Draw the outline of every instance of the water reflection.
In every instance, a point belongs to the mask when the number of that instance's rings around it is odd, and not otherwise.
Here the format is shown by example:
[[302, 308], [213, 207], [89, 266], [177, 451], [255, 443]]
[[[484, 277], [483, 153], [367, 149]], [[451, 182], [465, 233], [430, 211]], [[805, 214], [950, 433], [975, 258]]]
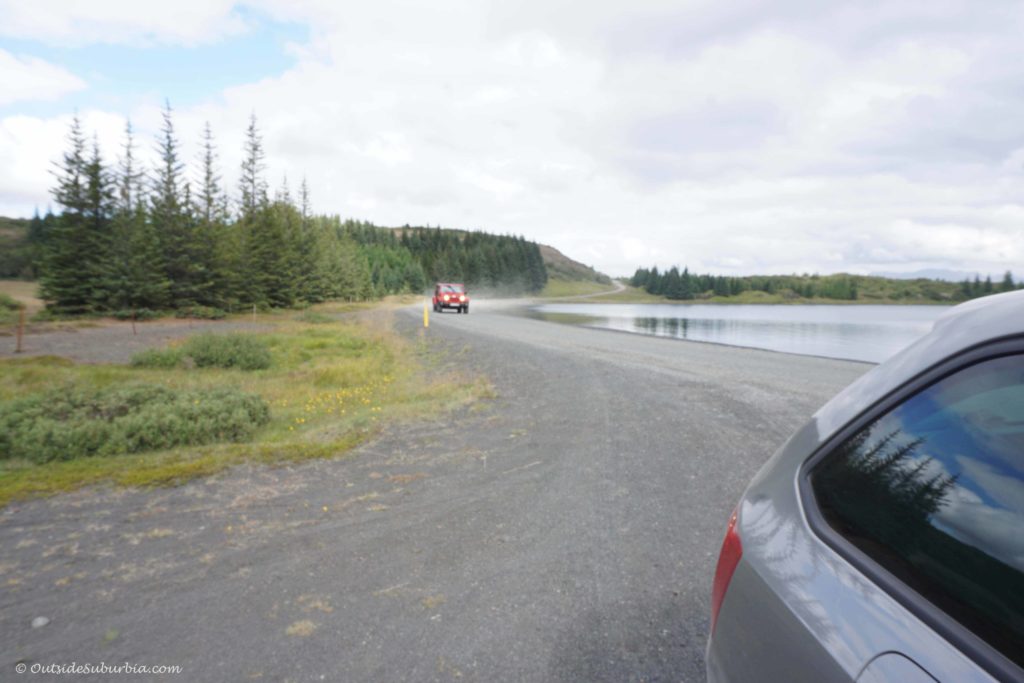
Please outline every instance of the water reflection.
[[[558, 321], [647, 335], [759, 348], [795, 353], [876, 362], [881, 362], [928, 331], [932, 323], [945, 309], [937, 306], [878, 306], [650, 305], [550, 304], [534, 308], [531, 314], [546, 319], [560, 316]], [[585, 315], [586, 320], [574, 319]]]

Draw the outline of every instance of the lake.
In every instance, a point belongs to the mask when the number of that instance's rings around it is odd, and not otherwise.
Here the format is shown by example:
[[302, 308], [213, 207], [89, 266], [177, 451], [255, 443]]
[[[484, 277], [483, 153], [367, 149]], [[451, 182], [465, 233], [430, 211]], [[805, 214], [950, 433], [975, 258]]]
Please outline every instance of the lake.
[[554, 303], [531, 307], [530, 316], [538, 318], [633, 333], [772, 350], [800, 354], [873, 362], [883, 361], [928, 332], [936, 318], [949, 309], [945, 306], [861, 305], [780, 305], [564, 304]]

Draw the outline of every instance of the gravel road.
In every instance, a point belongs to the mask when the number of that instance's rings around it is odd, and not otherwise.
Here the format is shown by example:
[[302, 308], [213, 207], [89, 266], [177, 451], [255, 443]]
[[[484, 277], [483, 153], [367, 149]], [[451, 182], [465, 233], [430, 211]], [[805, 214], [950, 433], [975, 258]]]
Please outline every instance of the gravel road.
[[[407, 335], [426, 335], [439, 358], [478, 369], [491, 377], [498, 395], [455, 417], [394, 429], [346, 458], [277, 469], [247, 467], [168, 491], [93, 490], [8, 506], [0, 515], [0, 679], [11, 680], [16, 663], [122, 663], [183, 666], [181, 675], [129, 676], [124, 680], [439, 681], [701, 681], [710, 583], [726, 518], [748, 479], [798, 424], [870, 365], [576, 328], [507, 315], [502, 307], [475, 300], [472, 315], [432, 314], [429, 330], [422, 330], [420, 309], [403, 310], [396, 323]], [[42, 615], [51, 621], [38, 629], [31, 622]]]

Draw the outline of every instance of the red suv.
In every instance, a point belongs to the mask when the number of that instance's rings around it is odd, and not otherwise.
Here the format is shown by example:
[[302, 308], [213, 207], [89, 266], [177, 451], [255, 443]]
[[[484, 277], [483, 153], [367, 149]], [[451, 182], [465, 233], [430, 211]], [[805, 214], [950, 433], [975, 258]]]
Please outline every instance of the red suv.
[[440, 312], [447, 308], [453, 308], [459, 313], [463, 313], [468, 314], [470, 301], [463, 284], [445, 283], [436, 283], [434, 293], [432, 300], [434, 312]]

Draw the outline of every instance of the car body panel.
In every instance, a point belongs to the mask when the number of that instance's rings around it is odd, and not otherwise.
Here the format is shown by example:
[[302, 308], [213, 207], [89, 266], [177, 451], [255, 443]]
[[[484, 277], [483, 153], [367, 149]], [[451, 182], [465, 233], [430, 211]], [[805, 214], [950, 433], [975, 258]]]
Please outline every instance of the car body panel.
[[936, 679], [907, 657], [897, 653], [889, 652], [873, 659], [858, 678], [856, 683], [887, 683], [891, 681], [900, 681], [904, 683], [937, 683]]
[[863, 671], [870, 671], [871, 680], [901, 680], [883, 677], [903, 663], [885, 661], [869, 666], [885, 653], [901, 653], [938, 681], [990, 682], [998, 680], [840, 554], [812, 530], [800, 496], [800, 476], [805, 463], [840, 431], [929, 369], [984, 343], [1024, 335], [1024, 291], [989, 297], [956, 307], [941, 317], [930, 333], [853, 383], [825, 405], [773, 455], [752, 481], [739, 504], [736, 528], [744, 551], [728, 588], [707, 651], [707, 678], [714, 683], [771, 680], [804, 681], [856, 681]]

